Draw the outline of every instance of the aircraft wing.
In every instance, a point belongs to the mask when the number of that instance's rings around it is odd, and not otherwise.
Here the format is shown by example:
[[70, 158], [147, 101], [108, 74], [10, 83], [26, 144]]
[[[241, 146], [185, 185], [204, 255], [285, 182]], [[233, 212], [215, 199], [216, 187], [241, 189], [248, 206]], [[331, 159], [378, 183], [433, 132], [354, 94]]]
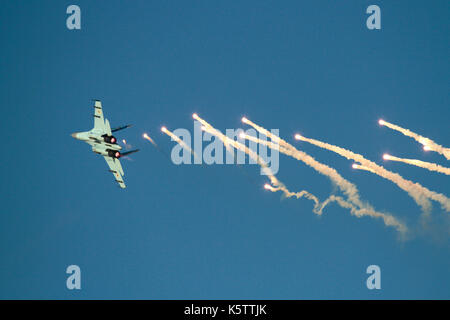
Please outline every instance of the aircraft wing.
[[97, 130], [105, 131], [105, 124], [102, 107], [101, 101], [97, 100], [95, 100], [94, 109], [94, 129], [99, 129]]
[[104, 156], [105, 159], [110, 169], [109, 171], [113, 173], [115, 179], [121, 188], [126, 188], [126, 185], [124, 184], [123, 177], [124, 173], [121, 165], [119, 160], [108, 156]]
[[101, 101], [97, 100], [95, 100], [94, 109], [94, 129], [97, 129], [97, 131], [101, 131], [110, 136], [112, 133], [110, 125], [108, 119], [104, 119], [103, 111]]

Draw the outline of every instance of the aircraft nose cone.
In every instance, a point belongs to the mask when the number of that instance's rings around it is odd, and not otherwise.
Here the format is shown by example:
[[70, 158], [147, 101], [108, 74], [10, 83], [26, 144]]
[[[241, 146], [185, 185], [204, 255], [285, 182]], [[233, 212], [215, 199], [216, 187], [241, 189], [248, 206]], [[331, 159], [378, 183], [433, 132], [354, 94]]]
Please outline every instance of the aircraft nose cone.
[[75, 132], [76, 133], [72, 133], [71, 136], [76, 139], [77, 139], [77, 133]]

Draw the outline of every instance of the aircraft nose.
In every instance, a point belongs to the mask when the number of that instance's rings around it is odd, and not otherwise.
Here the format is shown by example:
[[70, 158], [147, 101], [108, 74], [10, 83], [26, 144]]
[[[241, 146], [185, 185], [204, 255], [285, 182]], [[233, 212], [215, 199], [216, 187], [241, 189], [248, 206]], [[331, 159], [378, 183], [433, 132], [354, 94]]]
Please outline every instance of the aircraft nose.
[[76, 139], [78, 138], [78, 133], [76, 132], [74, 133], [72, 133], [71, 136]]

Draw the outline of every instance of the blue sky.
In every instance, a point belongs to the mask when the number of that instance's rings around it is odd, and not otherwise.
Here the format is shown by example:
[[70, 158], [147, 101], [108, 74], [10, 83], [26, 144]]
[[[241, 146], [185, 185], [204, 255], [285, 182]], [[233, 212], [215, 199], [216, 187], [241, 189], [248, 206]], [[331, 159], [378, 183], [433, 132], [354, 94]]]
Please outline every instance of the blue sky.
[[[253, 299], [450, 299], [448, 216], [435, 202], [430, 229], [420, 229], [420, 209], [407, 194], [380, 177], [351, 169], [351, 162], [325, 150], [292, 140], [296, 132], [350, 149], [380, 163], [383, 152], [448, 165], [441, 155], [423, 151], [417, 142], [376, 124], [380, 117], [413, 130], [444, 145], [449, 146], [449, 25], [450, 5], [448, 1], [350, 1], [132, 1], [72, 1], [3, 1], [0, 7], [0, 98], [3, 114], [0, 130], [3, 140], [0, 230], [0, 298], [65, 299]], [[196, 112], [219, 129], [238, 128], [243, 115], [268, 128], [279, 128], [281, 136], [322, 162], [332, 166], [358, 187], [362, 198], [379, 210], [387, 211], [406, 222], [414, 232], [409, 241], [401, 241], [395, 231], [376, 219], [355, 217], [336, 205], [328, 206], [321, 217], [313, 214], [310, 201], [285, 199], [262, 188], [266, 180], [257, 167], [174, 165], [140, 136], [146, 131], [168, 153], [175, 144], [159, 131], [160, 126], [193, 129], [191, 113]], [[104, 160], [82, 143], [71, 138], [70, 133], [92, 128], [92, 98], [102, 99], [105, 115], [114, 126], [133, 122], [134, 127], [116, 134], [142, 150], [123, 163], [128, 188], [122, 191], [115, 184]], [[278, 177], [292, 190], [308, 189], [323, 200], [335, 190], [329, 180], [297, 161], [281, 156]], [[393, 162], [385, 164], [386, 168], [449, 197], [450, 183], [447, 176]], [[66, 266], [78, 264], [82, 272], [82, 291], [71, 291], [66, 288]], [[372, 3], [381, 7], [382, 30], [367, 30], [365, 9]], [[372, 264], [381, 266], [382, 290], [367, 290], [365, 268]], [[73, 3], [81, 7], [81, 30], [71, 31], [66, 28], [66, 7]]]

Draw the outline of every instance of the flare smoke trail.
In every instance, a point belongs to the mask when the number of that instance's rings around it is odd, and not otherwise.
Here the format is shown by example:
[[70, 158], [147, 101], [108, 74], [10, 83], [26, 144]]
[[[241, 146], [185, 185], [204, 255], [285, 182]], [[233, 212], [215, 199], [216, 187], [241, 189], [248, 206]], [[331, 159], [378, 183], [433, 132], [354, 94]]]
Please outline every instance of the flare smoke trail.
[[409, 164], [423, 168], [448, 175], [450, 175], [450, 168], [444, 167], [437, 164], [423, 161], [415, 159], [409, 159], [396, 157], [388, 154], [384, 154], [383, 157], [384, 160], [387, 160], [401, 162], [408, 164]]
[[434, 151], [441, 154], [448, 160], [450, 160], [450, 148], [446, 148], [436, 143], [430, 139], [422, 136], [413, 132], [409, 130], [388, 122], [384, 120], [380, 119], [378, 123], [382, 126], [385, 126], [391, 129], [399, 132], [406, 136], [408, 136], [414, 139], [418, 142], [424, 146], [424, 151]]
[[[195, 113], [192, 115], [193, 119], [194, 119], [198, 121], [203, 125], [202, 130], [207, 131], [208, 128], [221, 135], [226, 138], [228, 138], [221, 133], [221, 132], [212, 127], [209, 123], [202, 119]], [[234, 155], [234, 152], [227, 139], [223, 139], [219, 138], [223, 142], [226, 149], [229, 153]], [[210, 133], [212, 134], [213, 133], [209, 132]]]
[[375, 174], [377, 173], [373, 170], [367, 167], [357, 164], [353, 164], [352, 167], [352, 168], [362, 170], [368, 171]]
[[151, 137], [146, 133], [144, 133], [143, 136], [143, 138], [147, 140], [152, 143], [156, 148], [157, 146], [157, 145]]
[[[274, 143], [257, 139], [257, 142], [264, 144], [272, 148], [277, 145], [281, 146], [279, 151], [298, 160], [303, 162], [314, 169], [321, 174], [326, 176], [339, 187], [342, 192], [347, 195], [347, 196], [351, 202], [360, 207], [364, 207], [364, 205], [360, 199], [358, 190], [356, 186], [344, 178], [333, 168], [319, 162], [305, 152], [298, 150], [293, 146], [264, 128], [256, 124], [244, 117], [241, 121], [255, 128], [259, 132], [270, 138]], [[249, 136], [245, 137], [249, 139], [253, 138]]]
[[182, 147], [187, 150], [195, 157], [197, 157], [196, 153], [183, 141], [177, 136], [167, 129], [167, 128], [163, 126], [161, 129], [161, 131], [171, 137], [173, 141], [175, 141]]
[[[271, 182], [275, 187], [268, 184], [265, 185], [264, 188], [273, 192], [282, 191], [287, 198], [292, 197], [300, 198], [304, 197], [314, 202], [314, 213], [321, 215], [327, 204], [331, 202], [337, 202], [342, 207], [350, 210], [353, 215], [360, 217], [367, 215], [374, 217], [382, 218], [386, 225], [395, 227], [399, 231], [403, 233], [407, 231], [407, 228], [392, 216], [387, 214], [376, 212], [374, 209], [367, 205], [360, 209], [356, 208], [353, 204], [340, 197], [332, 195], [322, 203], [320, 203], [317, 197], [307, 191], [293, 192], [289, 191], [270, 171], [265, 165], [261, 158], [255, 153], [244, 145], [224, 135], [204, 120], [195, 115], [195, 119], [199, 121], [203, 124], [204, 128], [203, 130], [208, 132], [218, 137], [222, 142], [227, 143], [235, 148], [244, 152], [254, 159], [264, 169], [266, 169]], [[278, 148], [278, 146], [272, 143], [271, 148]], [[268, 141], [259, 140], [263, 143]]]
[[165, 151], [160, 148], [150, 136], [146, 133], [144, 133], [143, 136], [143, 138], [147, 140], [161, 153], [168, 159], [170, 160], [170, 158]]
[[[284, 194], [286, 198], [294, 197], [298, 199], [304, 197], [308, 199], [313, 201], [315, 203], [314, 207], [315, 209], [320, 207], [321, 205], [317, 197], [308, 192], [304, 190], [299, 192], [292, 192], [286, 189], [287, 190], [285, 190], [280, 187], [275, 187], [271, 185], [266, 183], [264, 186], [265, 189], [270, 191], [273, 192], [282, 191]], [[320, 214], [315, 211], [314, 212], [318, 214]]]
[[[290, 144], [261, 127], [252, 123], [247, 119], [247, 123], [254, 127], [256, 130], [272, 139], [276, 137], [280, 144], [272, 143], [274, 142], [259, 139], [242, 133], [241, 137], [267, 146], [273, 149], [276, 148], [282, 153], [301, 161], [310, 166], [320, 173], [330, 178], [346, 195], [349, 201], [344, 200], [342, 197], [332, 195], [319, 205], [315, 205], [314, 213], [321, 215], [325, 207], [331, 202], [336, 202], [342, 207], [350, 210], [351, 214], [359, 217], [367, 215], [367, 216], [383, 218], [384, 223], [388, 226], [394, 226], [399, 232], [404, 232], [408, 229], [391, 215], [383, 213], [377, 212], [374, 208], [360, 200], [358, 191], [355, 185], [345, 179], [334, 169], [316, 161], [314, 158], [303, 152], [298, 150]], [[273, 192], [277, 191], [277, 188], [270, 188], [265, 186], [265, 188]]]
[[315, 203], [315, 207], [319, 205], [319, 201], [317, 197], [307, 191], [303, 191], [295, 193], [288, 190], [286, 186], [282, 182], [278, 180], [272, 172], [263, 161], [260, 156], [246, 146], [226, 136], [209, 124], [209, 123], [202, 119], [195, 113], [192, 117], [203, 125], [202, 130], [207, 132], [215, 136], [221, 140], [224, 144], [246, 153], [250, 157], [258, 163], [268, 177], [270, 181], [275, 188], [271, 186], [267, 184], [265, 186], [266, 190], [268, 185], [272, 188], [283, 192], [286, 197], [296, 197], [298, 198], [305, 197]]
[[376, 174], [394, 183], [403, 190], [407, 192], [415, 201], [420, 206], [424, 212], [428, 213], [431, 209], [431, 204], [429, 200], [430, 199], [440, 203], [442, 208], [446, 211], [450, 213], [450, 199], [444, 195], [430, 190], [417, 183], [407, 180], [398, 174], [387, 170], [383, 167], [365, 158], [361, 155], [345, 149], [326, 143], [316, 140], [304, 137], [298, 134], [297, 134], [294, 139], [305, 141], [317, 146], [334, 152], [348, 159], [353, 160], [363, 166], [371, 169]]

